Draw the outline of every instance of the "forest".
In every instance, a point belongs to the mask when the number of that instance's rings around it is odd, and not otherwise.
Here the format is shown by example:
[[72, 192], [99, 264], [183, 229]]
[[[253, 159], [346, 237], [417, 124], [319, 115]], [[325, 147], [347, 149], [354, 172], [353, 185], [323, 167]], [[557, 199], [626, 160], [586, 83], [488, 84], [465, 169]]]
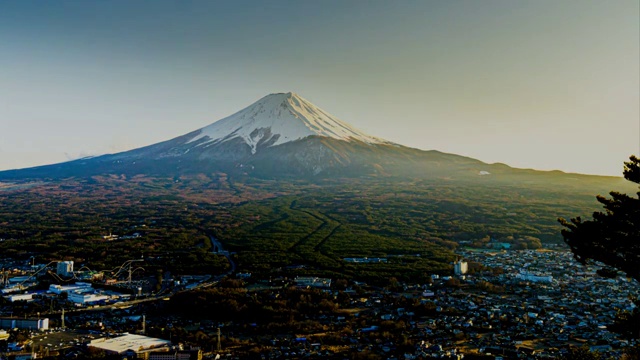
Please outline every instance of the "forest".
[[[492, 181], [486, 178], [476, 180], [367, 178], [289, 181], [234, 177], [223, 172], [166, 178], [139, 176], [112, 175], [25, 184], [4, 184], [0, 189], [0, 250], [3, 257], [24, 260], [34, 257], [40, 263], [57, 260], [72, 260], [93, 270], [111, 269], [130, 259], [145, 258], [147, 271], [158, 269], [185, 274], [216, 274], [228, 270], [227, 259], [211, 252], [210, 236], [216, 236], [233, 255], [239, 270], [269, 276], [294, 269], [296, 275], [340, 276], [349, 279], [374, 280], [378, 278], [421, 279], [432, 273], [448, 273], [457, 246], [489, 247], [488, 241], [505, 242], [534, 248], [544, 244], [562, 244], [557, 217], [592, 213], [597, 207], [593, 193], [605, 193], [616, 179], [595, 177], [589, 181], [571, 182], [564, 173], [560, 181], [549, 181], [555, 174], [525, 184], [519, 179]], [[388, 260], [380, 263], [347, 263], [343, 259], [349, 257], [380, 257]]]

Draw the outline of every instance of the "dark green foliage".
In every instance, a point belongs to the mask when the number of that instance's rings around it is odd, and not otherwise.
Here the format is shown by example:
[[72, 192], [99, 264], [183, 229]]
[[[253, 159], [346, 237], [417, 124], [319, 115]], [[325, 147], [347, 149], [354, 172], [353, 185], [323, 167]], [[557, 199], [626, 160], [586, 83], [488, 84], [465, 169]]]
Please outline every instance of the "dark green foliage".
[[[604, 206], [604, 212], [593, 212], [593, 220], [583, 220], [579, 217], [566, 221], [563, 217], [559, 219], [560, 223], [567, 228], [561, 231], [566, 243], [571, 247], [576, 259], [582, 263], [597, 261], [625, 272], [628, 276], [640, 281], [640, 192], [634, 197], [614, 191], [610, 193], [611, 198], [597, 196], [597, 200]], [[625, 162], [624, 178], [634, 183], [640, 184], [640, 159], [632, 155], [629, 162]]]
[[[372, 278], [396, 276], [405, 280], [413, 276], [417, 280], [431, 271], [446, 271], [453, 256], [449, 248], [445, 248], [432, 241], [399, 232], [400, 223], [397, 230], [381, 232], [373, 229], [368, 225], [352, 221], [342, 212], [352, 210], [347, 206], [343, 207], [333, 201], [333, 195], [324, 191], [317, 191], [313, 194], [300, 197], [284, 197], [262, 201], [256, 204], [247, 204], [235, 209], [233, 213], [239, 223], [244, 219], [239, 227], [231, 228], [219, 234], [230, 249], [238, 251], [239, 265], [252, 271], [266, 270], [284, 267], [288, 265], [308, 265], [317, 275], [319, 270], [329, 273], [336, 272], [352, 277], [357, 274], [359, 278]], [[347, 264], [341, 259], [348, 257], [378, 256], [383, 257], [389, 255], [402, 255], [403, 257], [390, 258], [386, 264]], [[303, 276], [307, 270], [302, 269], [297, 272]]]
[[637, 345], [631, 348], [627, 348], [621, 358], [623, 360], [640, 360], [640, 345]]
[[640, 338], [640, 300], [635, 300], [636, 307], [631, 311], [622, 311], [617, 314], [614, 324], [610, 326], [611, 330], [630, 338]]
[[584, 346], [582, 347], [571, 347], [566, 355], [564, 355], [560, 358], [563, 360], [600, 360], [601, 356], [595, 352], [591, 352], [588, 347]]
[[[18, 191], [0, 193], [0, 238], [6, 239], [0, 243], [0, 254], [5, 258], [26, 259], [33, 255], [37, 264], [60, 260], [74, 260], [77, 270], [85, 266], [91, 270], [109, 270], [121, 265], [125, 260], [145, 258], [145, 262], [136, 264], [143, 269], [135, 273], [154, 276], [154, 269], [160, 268], [175, 273], [207, 274], [221, 272], [228, 268], [227, 259], [209, 252], [210, 242], [205, 232], [201, 230], [201, 220], [190, 207], [198, 208], [179, 196], [165, 197], [176, 190], [149, 190], [149, 186], [154, 185], [160, 188], [172, 182], [161, 179], [92, 178], [87, 180], [68, 180], [62, 183], [50, 183]], [[102, 237], [111, 233], [123, 236], [138, 233], [140, 237], [107, 241]]]
[[[514, 247], [537, 247], [542, 242], [561, 243], [555, 215], [591, 211], [598, 205], [591, 195], [595, 191], [624, 183], [623, 179], [556, 173], [523, 172], [514, 175], [510, 173], [480, 176], [474, 171], [468, 177], [415, 179], [388, 177], [370, 177], [309, 181], [292, 179], [280, 181], [217, 173], [163, 178], [159, 177], [116, 175], [0, 187], [0, 240], [0, 253], [3, 257], [27, 260], [34, 255], [38, 264], [54, 260], [75, 260], [77, 269], [84, 264], [93, 270], [112, 269], [127, 260], [144, 257], [145, 263], [138, 263], [151, 278], [158, 268], [176, 274], [217, 274], [229, 270], [226, 258], [211, 253], [208, 234], [217, 237], [238, 263], [238, 270], [268, 276], [284, 273], [288, 276], [309, 275], [348, 279], [357, 278], [383, 285], [389, 277], [418, 282], [427, 281], [429, 273], [450, 273], [453, 253], [460, 241], [476, 242], [483, 239], [512, 243]], [[387, 257], [387, 262], [368, 264], [346, 263], [344, 257]], [[102, 237], [109, 234], [129, 235], [135, 232], [143, 234], [140, 238], [106, 241]], [[295, 270], [287, 269], [293, 265], [306, 265]]]
[[285, 323], [304, 320], [307, 314], [334, 314], [340, 307], [332, 294], [317, 290], [311, 290], [290, 288], [281, 292], [263, 292], [249, 293], [246, 289], [231, 287], [216, 288], [191, 292], [183, 292], [173, 296], [167, 305], [172, 313], [180, 313], [195, 319], [208, 319], [222, 322], [231, 321], [257, 322], [263, 324], [272, 324]]
[[[367, 280], [394, 277], [403, 280], [425, 281], [430, 272], [448, 272], [453, 250], [457, 247], [459, 241], [491, 238], [511, 243], [516, 247], [538, 248], [542, 242], [560, 242], [555, 214], [581, 209], [594, 209], [596, 202], [583, 190], [577, 190], [554, 183], [531, 184], [525, 189], [519, 184], [485, 182], [484, 178], [477, 183], [462, 181], [397, 180], [397, 181], [365, 179], [339, 182], [328, 181], [316, 186], [300, 183], [296, 194], [247, 203], [231, 209], [229, 222], [238, 226], [210, 226], [217, 229], [216, 234], [230, 249], [238, 252], [237, 259], [240, 267], [252, 271], [269, 271], [290, 265], [305, 264], [313, 266], [309, 271], [319, 275], [318, 269]], [[387, 263], [365, 264], [345, 263], [343, 257], [388, 257]], [[301, 274], [307, 270], [297, 270]]]

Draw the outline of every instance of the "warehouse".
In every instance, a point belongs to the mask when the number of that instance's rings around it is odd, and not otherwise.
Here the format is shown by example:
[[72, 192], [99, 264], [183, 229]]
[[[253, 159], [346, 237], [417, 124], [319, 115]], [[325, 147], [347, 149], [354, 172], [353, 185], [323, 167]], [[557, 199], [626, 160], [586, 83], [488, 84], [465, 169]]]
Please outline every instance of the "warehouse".
[[17, 328], [21, 329], [40, 330], [49, 330], [49, 318], [37, 319], [26, 319], [10, 317], [11, 318], [0, 318], [0, 328], [10, 329]]
[[138, 353], [145, 352], [152, 350], [156, 351], [163, 348], [168, 348], [171, 343], [170, 341], [136, 334], [125, 334], [121, 336], [113, 338], [104, 338], [92, 340], [87, 346], [101, 349], [110, 354], [124, 354], [128, 352]]

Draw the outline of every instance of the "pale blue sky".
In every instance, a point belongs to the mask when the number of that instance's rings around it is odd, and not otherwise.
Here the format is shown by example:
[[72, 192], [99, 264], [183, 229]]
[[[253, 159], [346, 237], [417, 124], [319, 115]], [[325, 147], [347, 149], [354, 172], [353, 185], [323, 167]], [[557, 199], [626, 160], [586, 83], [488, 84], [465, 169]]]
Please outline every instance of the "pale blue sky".
[[425, 1], [151, 1], [24, 1], [0, 2], [0, 169], [27, 167], [89, 155], [120, 151], [151, 144], [192, 131], [235, 112], [270, 92], [294, 91], [329, 112], [372, 135], [417, 148], [440, 150], [520, 167], [600, 174], [621, 175], [622, 163], [631, 154], [640, 152], [639, 4], [637, 0]]

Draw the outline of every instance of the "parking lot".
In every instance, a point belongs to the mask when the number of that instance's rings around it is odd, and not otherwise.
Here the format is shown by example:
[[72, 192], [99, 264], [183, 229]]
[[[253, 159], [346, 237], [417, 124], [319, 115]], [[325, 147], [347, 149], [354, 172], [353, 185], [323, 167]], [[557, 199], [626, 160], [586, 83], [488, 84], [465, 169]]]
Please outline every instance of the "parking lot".
[[63, 331], [51, 332], [35, 336], [32, 339], [32, 348], [38, 352], [44, 351], [48, 348], [50, 350], [58, 350], [75, 346], [83, 343], [89, 341], [88, 334], [78, 332], [71, 330], [67, 330]]

